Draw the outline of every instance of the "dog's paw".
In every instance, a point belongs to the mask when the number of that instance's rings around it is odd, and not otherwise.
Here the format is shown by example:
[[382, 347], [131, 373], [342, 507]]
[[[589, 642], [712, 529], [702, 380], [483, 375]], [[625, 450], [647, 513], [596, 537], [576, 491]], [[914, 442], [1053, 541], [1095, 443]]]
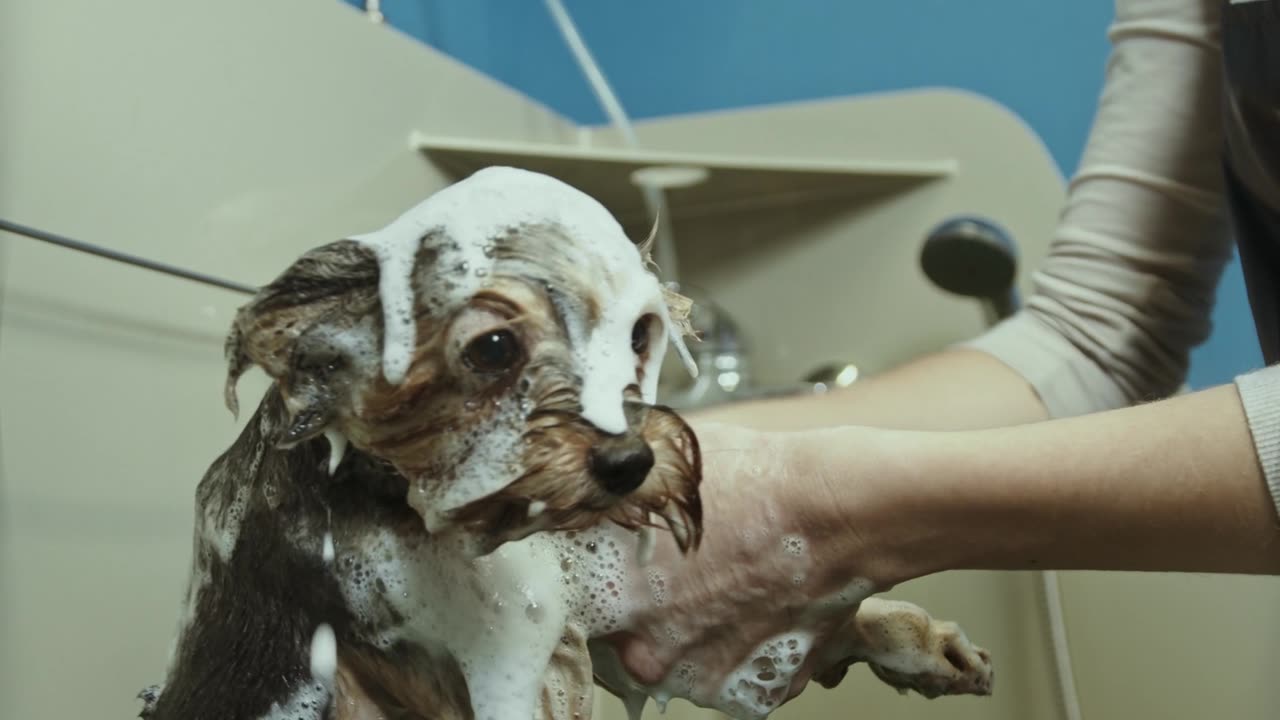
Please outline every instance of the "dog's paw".
[[865, 661], [879, 679], [905, 693], [914, 691], [929, 699], [945, 695], [971, 695], [986, 696], [992, 693], [994, 671], [989, 652], [971, 643], [957, 623], [932, 619], [923, 609], [909, 603], [870, 598], [863, 602], [853, 620], [847, 627], [847, 635], [837, 661], [815, 675], [814, 680], [824, 687], [831, 688], [839, 684], [851, 664]]
[[871, 669], [881, 680], [905, 693], [912, 690], [930, 699], [945, 695], [970, 695], [987, 696], [992, 693], [993, 671], [990, 657], [987, 651], [972, 644], [956, 624], [951, 622], [932, 621], [928, 633], [932, 640], [928, 647], [905, 649], [881, 662], [868, 661]]

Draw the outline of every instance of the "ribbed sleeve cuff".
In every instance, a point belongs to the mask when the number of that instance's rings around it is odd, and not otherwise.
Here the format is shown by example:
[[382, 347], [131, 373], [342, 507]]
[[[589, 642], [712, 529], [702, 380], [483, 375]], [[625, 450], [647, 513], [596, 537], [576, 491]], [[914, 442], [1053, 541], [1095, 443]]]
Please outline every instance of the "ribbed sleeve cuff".
[[1235, 382], [1244, 410], [1262, 471], [1277, 509], [1280, 514], [1280, 364], [1238, 376]]

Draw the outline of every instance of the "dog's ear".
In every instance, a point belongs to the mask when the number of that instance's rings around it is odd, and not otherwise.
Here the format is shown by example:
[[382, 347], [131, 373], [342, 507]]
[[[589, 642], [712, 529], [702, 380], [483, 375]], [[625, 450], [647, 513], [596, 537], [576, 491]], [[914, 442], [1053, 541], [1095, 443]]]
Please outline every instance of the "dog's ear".
[[[677, 283], [660, 283], [670, 328], [669, 338], [687, 370], [695, 378], [698, 374], [698, 368], [685, 343], [684, 338], [688, 337], [699, 340], [693, 327], [691, 318], [694, 302], [679, 292]], [[655, 218], [655, 223], [648, 236], [637, 245], [644, 266], [657, 277], [660, 270], [652, 256], [652, 252], [660, 227], [660, 219]]]
[[[225, 344], [228, 373], [224, 392], [226, 405], [234, 413], [238, 412], [236, 385], [239, 378], [250, 366], [257, 365], [285, 388], [304, 380], [297, 375], [308, 375], [308, 383], [341, 360], [333, 343], [319, 342], [327, 329], [350, 328], [378, 308], [378, 265], [376, 257], [370, 249], [353, 240], [342, 240], [315, 249], [302, 256], [237, 312]], [[319, 431], [323, 429], [319, 409], [312, 409], [308, 423]], [[305, 407], [294, 415], [308, 415]]]
[[[678, 337], [696, 336], [691, 323], [693, 301], [679, 292], [675, 283], [661, 283], [662, 291], [669, 318]], [[660, 227], [660, 219], [656, 218], [654, 224], [646, 238], [636, 244], [644, 266], [657, 277], [661, 270], [653, 259], [652, 253]]]
[[693, 300], [679, 293], [672, 284], [663, 284], [661, 289], [668, 313], [669, 318], [672, 324], [681, 337], [697, 337], [692, 325], [691, 316], [693, 306]]

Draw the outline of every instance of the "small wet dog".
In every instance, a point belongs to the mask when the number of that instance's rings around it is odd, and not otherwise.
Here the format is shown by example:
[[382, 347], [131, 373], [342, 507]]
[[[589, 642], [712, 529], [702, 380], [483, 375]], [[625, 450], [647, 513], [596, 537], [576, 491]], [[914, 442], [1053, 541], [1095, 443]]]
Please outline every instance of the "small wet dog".
[[[227, 404], [236, 411], [236, 379], [255, 365], [274, 381], [237, 441], [213, 463], [197, 489], [193, 564], [182, 617], [163, 683], [143, 691], [143, 717], [152, 720], [375, 720], [490, 720], [590, 718], [594, 683], [621, 694], [630, 683], [594, 666], [595, 640], [625, 626], [625, 574], [653, 531], [669, 532], [682, 552], [696, 552], [701, 536], [699, 447], [694, 433], [674, 412], [655, 404], [659, 366], [670, 344], [685, 357], [688, 302], [657, 282], [646, 257], [598, 202], [557, 180], [510, 168], [489, 168], [434, 195], [378, 232], [330, 243], [301, 257], [238, 312], [227, 341]], [[867, 599], [849, 624], [848, 653], [819, 680], [833, 685], [851, 662], [866, 661], [888, 683], [928, 695], [990, 692], [989, 660], [951, 624], [935, 622], [914, 605]]]

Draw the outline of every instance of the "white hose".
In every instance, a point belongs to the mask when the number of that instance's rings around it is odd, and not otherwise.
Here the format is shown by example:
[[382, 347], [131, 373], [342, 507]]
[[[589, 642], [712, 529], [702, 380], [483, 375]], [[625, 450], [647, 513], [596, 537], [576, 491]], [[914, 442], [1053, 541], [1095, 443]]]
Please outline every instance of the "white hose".
[[639, 144], [633, 128], [619, 101], [604, 76], [600, 68], [582, 39], [570, 17], [560, 0], [545, 0], [555, 22], [602, 107], [611, 122], [621, 134], [628, 147], [637, 148]]
[[1081, 720], [1082, 716], [1079, 705], [1079, 700], [1074, 678], [1071, 655], [1068, 642], [1060, 588], [1056, 571], [1042, 571], [1046, 608], [1046, 613], [1051, 633], [1051, 642], [1054, 654], [1055, 667], [1066, 720]]
[[[586, 45], [567, 11], [560, 0], [545, 0], [548, 10], [604, 112], [628, 148], [639, 149], [639, 141], [630, 120], [595, 59]], [[641, 183], [640, 188], [652, 223], [658, 230], [656, 241], [655, 258], [667, 278], [676, 282], [678, 277], [673, 234], [670, 224], [665, 194], [660, 188]]]

